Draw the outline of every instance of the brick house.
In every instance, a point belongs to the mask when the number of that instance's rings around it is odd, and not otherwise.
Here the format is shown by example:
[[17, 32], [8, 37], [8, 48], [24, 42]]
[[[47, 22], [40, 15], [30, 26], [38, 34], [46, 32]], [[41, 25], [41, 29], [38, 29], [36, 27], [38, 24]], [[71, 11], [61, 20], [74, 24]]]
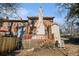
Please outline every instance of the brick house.
[[[40, 7], [39, 10], [38, 16], [29, 16], [27, 17], [28, 19], [27, 31], [24, 35], [24, 41], [23, 39], [24, 46], [25, 48], [30, 47], [28, 48], [32, 47], [30, 48], [36, 47], [36, 48], [45, 44], [46, 43], [51, 43], [55, 44], [57, 40], [59, 44], [59, 46], [61, 46], [61, 42], [60, 35], [59, 25], [54, 22], [54, 17], [47, 16], [43, 16], [42, 11], [42, 10]], [[42, 24], [42, 25], [41, 26], [41, 24]], [[27, 45], [27, 46], [26, 47], [26, 45]]]
[[5, 30], [10, 32], [10, 31], [15, 33], [17, 31], [16, 27], [20, 26], [24, 24], [26, 25], [24, 25], [26, 29], [26, 30], [24, 34], [22, 39], [24, 40], [22, 40], [24, 48], [35, 48], [36, 46], [36, 48], [41, 46], [45, 44], [46, 43], [54, 43], [55, 44], [57, 40], [59, 44], [60, 47], [61, 45], [61, 40], [60, 36], [59, 25], [58, 24], [54, 22], [54, 17], [47, 16], [43, 16], [42, 9], [43, 8], [39, 8], [39, 11], [38, 16], [30, 16], [26, 17], [29, 19], [27, 20], [9, 20], [5, 19], [7, 20], [3, 19], [2, 22], [3, 20], [3, 24], [1, 28], [0, 26], [0, 30], [2, 30], [2, 28], [5, 29]]

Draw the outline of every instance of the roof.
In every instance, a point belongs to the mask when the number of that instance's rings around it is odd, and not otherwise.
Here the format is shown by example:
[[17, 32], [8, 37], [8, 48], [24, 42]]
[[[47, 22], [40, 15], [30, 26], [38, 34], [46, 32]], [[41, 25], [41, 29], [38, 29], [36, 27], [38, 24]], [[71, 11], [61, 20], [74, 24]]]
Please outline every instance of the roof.
[[60, 25], [55, 22], [53, 22], [52, 25], [56, 25], [58, 26]]
[[[54, 18], [55, 17], [45, 16], [42, 18], [45, 20], [53, 20]], [[37, 20], [39, 18], [36, 16], [29, 16], [26, 18], [33, 20]]]
[[8, 32], [8, 30], [1, 30], [0, 28], [0, 32]]
[[3, 22], [28, 22], [28, 20], [0, 20]]

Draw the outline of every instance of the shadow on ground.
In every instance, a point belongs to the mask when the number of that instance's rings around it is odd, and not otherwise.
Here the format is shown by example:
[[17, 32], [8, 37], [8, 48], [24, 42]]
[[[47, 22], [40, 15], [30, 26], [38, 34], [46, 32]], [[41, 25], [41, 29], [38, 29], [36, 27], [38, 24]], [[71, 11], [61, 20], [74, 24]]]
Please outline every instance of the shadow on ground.
[[17, 51], [7, 52], [0, 53], [0, 56], [17, 56], [15, 55], [20, 53], [20, 52], [18, 49]]
[[65, 44], [70, 44], [79, 45], [79, 38], [70, 38], [69, 40], [65, 40]]

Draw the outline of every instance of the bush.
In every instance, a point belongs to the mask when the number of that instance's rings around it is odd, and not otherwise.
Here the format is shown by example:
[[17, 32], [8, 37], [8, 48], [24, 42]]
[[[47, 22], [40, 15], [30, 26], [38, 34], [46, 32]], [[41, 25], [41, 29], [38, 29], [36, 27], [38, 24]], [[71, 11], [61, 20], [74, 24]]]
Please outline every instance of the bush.
[[49, 48], [47, 49], [51, 48], [54, 48], [55, 45], [52, 43], [47, 43], [43, 45], [42, 48]]

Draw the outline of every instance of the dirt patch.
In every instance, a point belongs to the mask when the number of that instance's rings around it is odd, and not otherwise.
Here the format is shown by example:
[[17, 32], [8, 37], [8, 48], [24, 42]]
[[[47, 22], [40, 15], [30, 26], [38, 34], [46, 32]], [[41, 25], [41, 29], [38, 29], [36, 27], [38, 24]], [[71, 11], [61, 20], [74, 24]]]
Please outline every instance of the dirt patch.
[[27, 52], [27, 49], [21, 50], [19, 54], [16, 55], [25, 56], [78, 56], [79, 54], [79, 45], [67, 44], [65, 45], [65, 49], [61, 48], [54, 48], [50, 49], [52, 48], [48, 49], [50, 48], [45, 48], [37, 49], [33, 51]]
[[65, 48], [37, 48], [33, 50], [29, 51], [27, 50], [29, 49], [23, 49], [18, 51], [18, 50], [14, 52], [13, 52], [10, 54], [9, 55], [22, 56], [79, 56], [79, 45], [67, 44], [65, 44]]
[[76, 56], [79, 55], [79, 45], [67, 44], [66, 43], [65, 47], [68, 53], [68, 55], [72, 56]]

